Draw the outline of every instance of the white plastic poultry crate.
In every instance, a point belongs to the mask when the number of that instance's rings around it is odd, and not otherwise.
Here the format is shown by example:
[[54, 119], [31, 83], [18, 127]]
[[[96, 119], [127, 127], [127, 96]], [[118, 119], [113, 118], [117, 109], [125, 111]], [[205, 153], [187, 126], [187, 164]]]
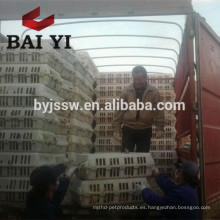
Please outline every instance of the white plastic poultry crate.
[[63, 135], [67, 135], [69, 131], [70, 125], [68, 117], [63, 115], [62, 116], [57, 114], [57, 120], [55, 121], [55, 125], [57, 129], [56, 128], [56, 133]]
[[27, 192], [31, 189], [31, 187], [29, 183], [29, 178], [20, 178], [16, 177], [12, 178], [7, 178], [0, 178], [0, 201], [5, 202], [9, 202], [14, 201], [12, 202], [19, 201], [26, 201]]
[[73, 90], [74, 92], [73, 84], [71, 82], [64, 80], [63, 81], [62, 85], [59, 95], [65, 99], [66, 100], [70, 101], [74, 101], [74, 94]]
[[76, 152], [80, 153], [87, 152], [87, 154], [90, 150], [90, 146], [91, 140], [84, 137], [82, 137], [74, 135], [69, 135], [68, 138], [68, 146], [67, 150], [68, 154], [70, 152]]
[[20, 141], [22, 142], [14, 141], [5, 141], [0, 140], [0, 152], [22, 152], [39, 153], [50, 153], [54, 152], [55, 146], [53, 145], [49, 145], [45, 143], [42, 143], [34, 141]]
[[36, 166], [34, 167], [35, 166], [30, 167], [32, 166], [16, 166], [18, 165], [10, 166], [11, 165], [5, 166], [1, 166], [0, 164], [0, 176], [3, 177], [8, 177], [12, 178], [13, 177], [26, 177], [30, 176], [31, 173]]
[[54, 144], [55, 142], [55, 135], [54, 133], [42, 130], [3, 130], [5, 131], [0, 131], [0, 140], [5, 141], [5, 140], [8, 141], [13, 140], [17, 141], [24, 140], [28, 140], [32, 141], [32, 140], [41, 142], [45, 142], [49, 144], [52, 143]]
[[175, 150], [160, 150], [162, 151], [157, 150], [154, 150], [150, 151], [151, 154], [154, 159], [177, 159], [177, 151]]
[[112, 145], [106, 144], [98, 144], [98, 142], [95, 146], [96, 152], [107, 152], [105, 153], [114, 152], [121, 152], [121, 144], [116, 144]]
[[0, 85], [0, 94], [2, 95], [6, 95], [11, 96], [9, 95], [18, 96], [32, 96], [34, 95], [49, 97], [54, 100], [58, 100], [56, 99], [58, 98], [54, 99], [54, 96], [57, 96], [57, 92], [56, 92], [53, 90], [42, 84], [3, 84], [5, 85]]
[[91, 125], [91, 124], [93, 120], [93, 116], [91, 111], [83, 110], [72, 110], [74, 111], [70, 111], [70, 118], [72, 119], [74, 118], [80, 121]]
[[74, 66], [71, 67], [72, 70], [70, 70], [64, 69], [60, 72], [63, 79], [68, 80], [73, 83], [75, 82], [75, 78], [76, 72], [75, 74]]
[[67, 150], [68, 144], [67, 140], [67, 136], [65, 135], [56, 135], [55, 140], [55, 148], [53, 152], [56, 153], [65, 153]]
[[35, 99], [39, 102], [62, 102], [63, 98], [59, 97], [57, 93], [53, 90], [41, 84], [7, 84], [5, 85], [0, 85], [0, 106], [11, 107], [19, 106], [22, 107], [30, 107], [34, 106], [34, 99]]
[[73, 92], [74, 96], [73, 98], [75, 102], [79, 102], [80, 105], [82, 105], [86, 102], [92, 102], [92, 99], [81, 89], [84, 89], [84, 85], [76, 85], [74, 88]]
[[14, 166], [21, 166], [25, 167], [36, 166], [46, 164], [56, 164], [56, 161], [54, 157], [54, 154], [42, 153], [7, 153], [3, 152], [0, 156], [0, 166], [5, 166], [3, 167], [9, 166], [7, 167]]
[[84, 145], [83, 144], [77, 145], [73, 144], [69, 144], [68, 148], [67, 153], [73, 152], [80, 153], [89, 153], [91, 149], [92, 145], [93, 144], [88, 143], [90, 144]]
[[66, 158], [64, 154], [53, 154], [33, 153], [1, 153], [0, 158], [0, 176], [3, 177], [29, 177], [29, 176], [33, 169], [39, 166], [44, 165], [52, 165], [60, 163], [66, 161]]
[[11, 68], [10, 70], [7, 64], [1, 64], [2, 69], [2, 73], [0, 76], [1, 82], [7, 84], [5, 83], [24, 84], [43, 84], [52, 89], [58, 92], [60, 91], [61, 87], [62, 79], [59, 73], [53, 69], [53, 68], [46, 64], [38, 64], [33, 65], [27, 64], [22, 64], [18, 63], [20, 64], [13, 64], [13, 67], [9, 67]]
[[98, 181], [96, 180], [84, 181], [79, 179], [78, 177], [73, 178], [69, 187], [73, 194], [73, 200], [81, 206], [84, 207], [90, 207], [96, 205], [111, 205], [122, 204], [141, 203], [143, 202], [142, 198], [141, 193], [136, 191], [136, 184], [146, 184], [147, 182], [146, 178], [121, 179], [111, 180], [113, 179], [106, 180], [102, 180]]
[[149, 153], [131, 153], [127, 154], [123, 153], [117, 154], [119, 153], [96, 153], [94, 154], [78, 155], [78, 157], [83, 157], [86, 161], [79, 166], [77, 176], [82, 179], [90, 180], [95, 179], [110, 179], [123, 178], [146, 177], [152, 175], [152, 168], [155, 164], [153, 159]]
[[53, 132], [57, 132], [58, 130], [57, 126], [55, 126], [55, 122], [57, 121], [57, 117], [56, 114], [52, 113], [43, 113], [43, 110], [36, 111], [32, 108], [22, 108], [17, 107], [15, 108], [1, 108], [0, 113], [0, 122], [6, 130], [7, 129], [41, 129]]
[[0, 151], [7, 152], [13, 152], [11, 151], [18, 152], [53, 152], [55, 144], [56, 144], [55, 134], [53, 133], [41, 130], [2, 130], [4, 131], [0, 131]]
[[68, 135], [68, 139], [66, 140], [68, 140], [68, 144], [71, 145], [71, 144], [77, 146], [75, 147], [79, 147], [80, 144], [81, 146], [81, 138], [79, 136], [73, 135]]
[[89, 138], [91, 137], [93, 133], [93, 128], [92, 130], [91, 124], [85, 123], [86, 122], [81, 122], [81, 121], [75, 118], [71, 118], [70, 121], [70, 132], [68, 133], [75, 135], [85, 137], [89, 137]]

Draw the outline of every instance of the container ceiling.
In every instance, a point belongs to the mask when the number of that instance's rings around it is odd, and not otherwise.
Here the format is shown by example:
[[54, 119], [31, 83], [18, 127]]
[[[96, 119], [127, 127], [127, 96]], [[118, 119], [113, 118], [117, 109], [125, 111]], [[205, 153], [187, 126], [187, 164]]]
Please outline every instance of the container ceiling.
[[47, 17], [51, 14], [55, 14], [55, 18], [79, 18], [86, 17], [88, 18], [116, 16], [136, 16], [159, 15], [172, 15], [187, 14], [192, 12], [192, 7], [191, 0], [64, 0], [60, 1], [56, 0], [0, 0], [0, 20], [20, 20], [23, 15], [40, 6], [41, 13], [40, 17], [41, 19]]

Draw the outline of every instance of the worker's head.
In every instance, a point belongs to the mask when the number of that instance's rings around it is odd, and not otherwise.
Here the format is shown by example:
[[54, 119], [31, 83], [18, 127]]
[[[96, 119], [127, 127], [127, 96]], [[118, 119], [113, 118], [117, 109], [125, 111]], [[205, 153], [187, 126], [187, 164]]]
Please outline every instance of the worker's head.
[[66, 167], [65, 166], [64, 164], [59, 164], [55, 166], [42, 166], [37, 168], [33, 170], [30, 176], [30, 183], [33, 187], [34, 189], [38, 191], [39, 194], [44, 195], [49, 191], [55, 192], [59, 184], [59, 179], [58, 177], [64, 172]]
[[198, 179], [199, 169], [198, 165], [194, 162], [190, 161], [186, 161], [183, 163], [177, 163], [176, 166], [176, 170], [175, 174], [177, 182], [180, 184], [185, 183], [183, 182], [188, 182], [191, 186], [196, 187], [194, 186], [198, 185]]
[[146, 85], [147, 76], [147, 72], [145, 68], [142, 66], [137, 66], [133, 68], [132, 73], [134, 87], [138, 89], [140, 88], [144, 88]]

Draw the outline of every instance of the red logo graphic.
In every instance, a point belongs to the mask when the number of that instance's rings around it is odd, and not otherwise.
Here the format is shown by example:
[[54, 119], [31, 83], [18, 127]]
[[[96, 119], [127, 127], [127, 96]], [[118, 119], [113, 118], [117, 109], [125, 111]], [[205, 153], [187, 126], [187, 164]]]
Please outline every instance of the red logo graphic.
[[22, 25], [29, 28], [39, 31], [53, 24], [54, 24], [54, 14], [40, 21], [39, 22], [34, 20], [36, 18], [39, 16], [40, 16], [40, 7], [37, 8], [26, 14], [22, 17]]

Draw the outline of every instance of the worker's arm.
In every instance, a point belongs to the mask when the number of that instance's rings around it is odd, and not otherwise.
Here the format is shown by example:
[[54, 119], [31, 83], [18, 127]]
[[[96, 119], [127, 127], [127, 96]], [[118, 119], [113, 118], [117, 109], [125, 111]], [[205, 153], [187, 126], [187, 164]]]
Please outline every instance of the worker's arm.
[[149, 205], [154, 206], [159, 206], [174, 205], [178, 204], [179, 199], [178, 194], [177, 192], [176, 194], [174, 190], [174, 192], [169, 194], [169, 195], [160, 196], [158, 195], [150, 189], [148, 188], [146, 188], [142, 190], [142, 197], [145, 202]]
[[176, 186], [177, 188], [176, 183], [175, 185], [172, 181], [171, 182], [165, 174], [160, 173], [160, 175], [159, 173], [156, 177], [156, 182], [161, 189], [162, 189], [164, 193], [166, 193], [171, 190], [175, 188]]
[[[162, 102], [161, 95], [160, 97], [159, 91], [156, 91], [156, 93], [154, 97], [154, 108], [156, 108], [155, 114], [154, 116], [154, 120], [156, 128], [156, 132], [161, 133], [161, 136], [164, 130], [165, 122], [165, 118], [164, 111], [157, 108], [157, 104], [160, 102]], [[160, 106], [158, 107], [162, 107], [164, 106]]]
[[[114, 113], [113, 122], [112, 124], [113, 128], [113, 132], [116, 133], [121, 133], [121, 128], [123, 116], [125, 112], [124, 110], [116, 110]], [[122, 99], [125, 103], [127, 101], [127, 97], [126, 90], [123, 90], [119, 99], [121, 101]]]
[[65, 196], [70, 182], [69, 177], [62, 177], [58, 180], [60, 181], [59, 186], [54, 195], [54, 200], [57, 204], [61, 204], [62, 201], [64, 197]]

